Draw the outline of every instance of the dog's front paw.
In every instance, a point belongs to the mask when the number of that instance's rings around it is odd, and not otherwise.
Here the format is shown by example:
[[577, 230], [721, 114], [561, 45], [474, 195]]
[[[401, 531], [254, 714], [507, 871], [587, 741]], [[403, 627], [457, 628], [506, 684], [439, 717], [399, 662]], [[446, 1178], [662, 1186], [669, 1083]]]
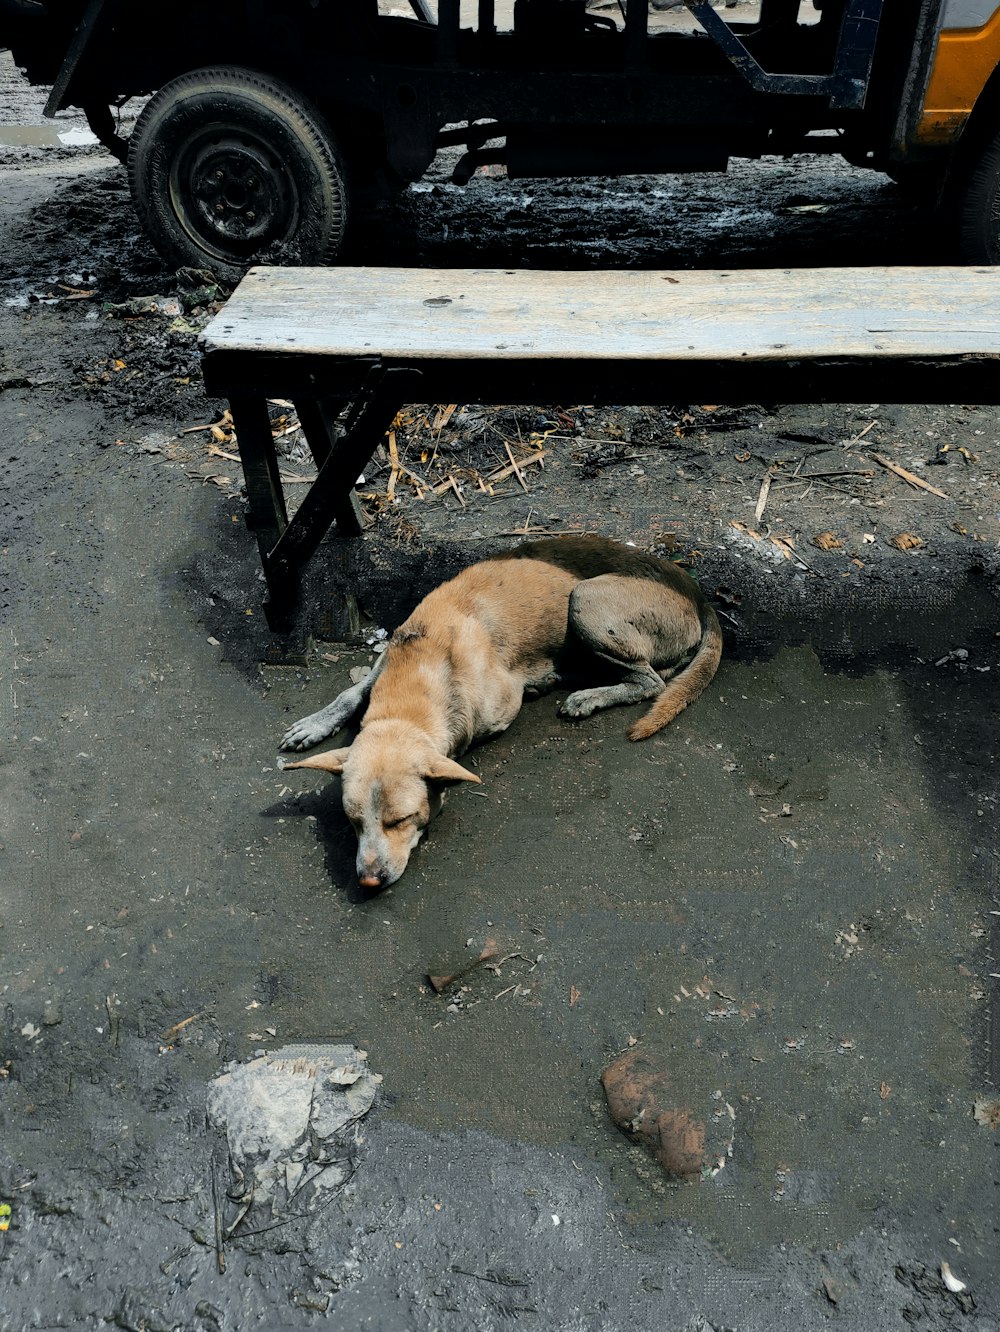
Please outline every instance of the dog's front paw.
[[279, 748], [283, 751], [300, 751], [311, 748], [329, 736], [331, 730], [321, 719], [321, 714], [312, 714], [296, 722], [286, 731], [281, 740]]
[[569, 695], [558, 709], [559, 715], [574, 719], [589, 717], [594, 712], [597, 705], [592, 696], [593, 691], [578, 691]]

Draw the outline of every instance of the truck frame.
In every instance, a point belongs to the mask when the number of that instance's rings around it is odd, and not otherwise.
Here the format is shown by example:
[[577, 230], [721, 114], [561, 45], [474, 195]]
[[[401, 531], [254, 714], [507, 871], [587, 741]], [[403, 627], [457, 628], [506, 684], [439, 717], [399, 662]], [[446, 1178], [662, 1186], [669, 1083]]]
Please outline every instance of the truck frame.
[[[593, 13], [586, 0], [514, 0], [510, 30], [498, 26], [495, 0], [475, 0], [475, 22], [464, 21], [461, 0], [412, 0], [390, 12], [376, 0], [226, 0], [138, 6], [117, 0], [0, 0], [0, 38], [31, 82], [51, 88], [46, 113], [80, 106], [99, 139], [126, 164], [137, 210], [154, 243], [170, 262], [206, 267], [231, 280], [255, 262], [332, 263], [344, 247], [352, 206], [369, 191], [393, 192], [422, 177], [442, 147], [462, 149], [452, 178], [463, 184], [483, 164], [502, 164], [512, 178], [726, 170], [729, 159], [831, 152], [935, 196], [953, 209], [962, 256], [970, 262], [1000, 263], [1000, 3], [976, 0], [761, 0], [752, 21], [729, 22], [706, 0], [683, 0], [698, 28], [686, 31], [652, 31], [646, 0], [620, 0], [616, 14]], [[127, 143], [117, 133], [114, 109], [132, 97], [149, 97]]]

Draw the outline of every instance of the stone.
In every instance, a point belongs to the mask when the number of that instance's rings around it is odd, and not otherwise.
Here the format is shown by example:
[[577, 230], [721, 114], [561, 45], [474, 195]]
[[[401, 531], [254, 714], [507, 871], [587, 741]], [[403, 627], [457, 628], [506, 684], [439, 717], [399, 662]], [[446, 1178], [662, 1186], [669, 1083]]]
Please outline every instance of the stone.
[[690, 1098], [681, 1092], [662, 1061], [637, 1048], [622, 1054], [606, 1068], [601, 1079], [611, 1117], [622, 1131], [646, 1147], [669, 1175], [678, 1179], [695, 1180], [718, 1173], [731, 1156], [736, 1115], [720, 1090]]

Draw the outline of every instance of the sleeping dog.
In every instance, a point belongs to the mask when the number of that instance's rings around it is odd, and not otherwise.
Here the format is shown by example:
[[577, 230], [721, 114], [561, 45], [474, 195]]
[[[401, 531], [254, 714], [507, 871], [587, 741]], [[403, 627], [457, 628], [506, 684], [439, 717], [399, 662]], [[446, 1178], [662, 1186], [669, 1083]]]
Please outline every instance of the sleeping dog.
[[336, 733], [368, 703], [353, 744], [283, 765], [287, 768], [314, 768], [342, 775], [343, 807], [358, 837], [357, 872], [361, 886], [378, 890], [398, 880], [427, 825], [440, 808], [447, 785], [481, 780], [455, 760], [473, 744], [504, 731], [518, 715], [524, 696], [588, 678], [604, 680], [570, 693], [559, 712], [578, 719], [610, 706], [653, 700], [652, 707], [629, 728], [629, 739], [642, 740], [662, 728], [705, 689], [718, 669], [723, 641], [717, 617], [694, 581], [674, 564], [599, 536], [567, 536], [528, 543], [471, 567], [430, 593], [396, 632], [368, 677], [286, 731], [281, 748], [300, 752]]

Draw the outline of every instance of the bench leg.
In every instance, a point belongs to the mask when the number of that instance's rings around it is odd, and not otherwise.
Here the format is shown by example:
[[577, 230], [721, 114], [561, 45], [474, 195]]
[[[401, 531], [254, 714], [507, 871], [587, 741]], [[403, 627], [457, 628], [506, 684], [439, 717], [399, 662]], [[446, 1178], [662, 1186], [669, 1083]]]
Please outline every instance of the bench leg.
[[[337, 447], [333, 413], [325, 400], [295, 398], [295, 408], [317, 468], [322, 468]], [[338, 535], [358, 535], [364, 530], [365, 518], [353, 486], [342, 499], [336, 495], [332, 498], [332, 516]]]
[[412, 400], [421, 378], [418, 370], [379, 367], [371, 372], [346, 421], [343, 437], [333, 442], [329, 409], [320, 399], [300, 417], [316, 461], [322, 460], [316, 478], [290, 522], [284, 528], [273, 547], [262, 558], [270, 595], [266, 611], [272, 628], [289, 620], [298, 591], [301, 571], [335, 520], [340, 535], [358, 535], [362, 528], [354, 494], [355, 483], [402, 405]]
[[255, 533], [263, 564], [288, 525], [287, 513], [266, 401], [262, 396], [245, 394], [230, 397], [230, 409], [238, 441], [249, 506], [248, 527]]

